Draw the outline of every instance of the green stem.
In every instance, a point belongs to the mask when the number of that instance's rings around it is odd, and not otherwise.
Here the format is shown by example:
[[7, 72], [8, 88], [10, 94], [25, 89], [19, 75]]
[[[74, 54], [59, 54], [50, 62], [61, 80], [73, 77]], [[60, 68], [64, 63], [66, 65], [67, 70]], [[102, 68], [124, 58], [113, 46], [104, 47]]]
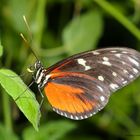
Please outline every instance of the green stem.
[[133, 20], [136, 24], [138, 24], [140, 20], [140, 1], [138, 0], [136, 0], [134, 1], [135, 5], [135, 9], [134, 13]]
[[44, 25], [45, 13], [46, 1], [48, 0], [41, 0], [37, 2], [39, 3], [38, 4], [37, 11], [34, 23], [35, 23], [36, 31], [34, 34], [34, 41], [32, 42], [36, 43], [34, 45], [38, 48], [42, 47], [41, 46], [41, 42], [43, 31]]
[[[2, 93], [3, 101], [3, 108], [4, 120], [5, 126], [7, 130], [7, 131], [12, 132], [13, 132], [13, 130], [12, 127], [13, 129], [12, 124], [11, 110], [10, 106], [11, 108], [10, 101], [8, 94], [3, 90], [2, 89], [3, 95]], [[11, 55], [8, 55], [7, 58], [6, 65], [5, 63], [6, 67], [10, 66], [11, 62]]]
[[3, 106], [4, 116], [4, 120], [5, 126], [7, 130], [8, 131], [12, 132], [13, 130], [12, 131], [12, 126], [11, 113], [10, 104], [9, 97], [7, 93], [6, 94], [4, 90], [2, 95], [3, 97]]
[[128, 18], [124, 16], [121, 12], [116, 9], [115, 8], [115, 7], [105, 0], [92, 0], [95, 2], [101, 7], [105, 10], [111, 15], [119, 22], [127, 29], [139, 40], [140, 40], [140, 31], [132, 22], [127, 19]]

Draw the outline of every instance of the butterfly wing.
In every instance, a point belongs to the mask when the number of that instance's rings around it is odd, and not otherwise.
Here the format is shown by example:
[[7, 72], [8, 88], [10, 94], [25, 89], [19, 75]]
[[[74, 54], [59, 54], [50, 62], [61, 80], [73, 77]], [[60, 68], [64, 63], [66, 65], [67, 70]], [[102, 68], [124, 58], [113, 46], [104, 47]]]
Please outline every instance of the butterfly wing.
[[48, 73], [52, 75], [51, 79], [45, 87], [45, 92], [48, 99], [56, 112], [72, 119], [83, 119], [88, 117], [100, 110], [105, 106], [111, 93], [126, 85], [132, 81], [140, 75], [140, 53], [132, 49], [124, 48], [108, 48], [104, 49], [100, 49], [95, 51], [91, 51], [75, 55], [65, 60], [60, 62], [53, 66], [48, 69]]

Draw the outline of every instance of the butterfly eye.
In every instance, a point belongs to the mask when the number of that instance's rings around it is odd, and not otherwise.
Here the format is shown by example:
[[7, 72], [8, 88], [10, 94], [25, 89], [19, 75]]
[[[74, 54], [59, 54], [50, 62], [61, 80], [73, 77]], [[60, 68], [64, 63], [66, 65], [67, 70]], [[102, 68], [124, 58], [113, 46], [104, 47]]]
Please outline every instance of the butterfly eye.
[[39, 61], [37, 61], [34, 66], [35, 69], [37, 70], [42, 67], [41, 62]]

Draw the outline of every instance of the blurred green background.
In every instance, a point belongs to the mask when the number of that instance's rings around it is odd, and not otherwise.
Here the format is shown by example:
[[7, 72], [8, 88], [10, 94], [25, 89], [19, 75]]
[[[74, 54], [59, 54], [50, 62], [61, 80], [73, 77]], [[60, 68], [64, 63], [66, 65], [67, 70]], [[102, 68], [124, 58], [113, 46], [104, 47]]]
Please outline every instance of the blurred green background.
[[[33, 36], [31, 44], [33, 50], [46, 67], [47, 67], [71, 55], [84, 51], [111, 46], [123, 46], [133, 48], [140, 51], [140, 0], [62, 0], [0, 0], [0, 38], [3, 49], [3, 53], [0, 60], [0, 67], [10, 69], [19, 74], [26, 72], [26, 68], [35, 61], [35, 58], [30, 51], [25, 45], [19, 34], [23, 33], [29, 41], [30, 40], [30, 36], [23, 20], [22, 16], [25, 14]], [[22, 113], [20, 112], [15, 103], [7, 93], [0, 87], [0, 103], [1, 101], [0, 110], [0, 140], [17, 140], [19, 139], [28, 140], [99, 140], [105, 139], [112, 140], [123, 139], [132, 140], [139, 140], [140, 138], [140, 77], [137, 80], [112, 95], [108, 104], [102, 111], [87, 120], [77, 121], [70, 120], [58, 115], [54, 112], [52, 110], [46, 99], [41, 109], [41, 113], [42, 115], [38, 133], [32, 126]], [[38, 99], [40, 95], [35, 84], [31, 88], [35, 94]], [[28, 86], [32, 79], [28, 76], [23, 76], [23, 79]]]

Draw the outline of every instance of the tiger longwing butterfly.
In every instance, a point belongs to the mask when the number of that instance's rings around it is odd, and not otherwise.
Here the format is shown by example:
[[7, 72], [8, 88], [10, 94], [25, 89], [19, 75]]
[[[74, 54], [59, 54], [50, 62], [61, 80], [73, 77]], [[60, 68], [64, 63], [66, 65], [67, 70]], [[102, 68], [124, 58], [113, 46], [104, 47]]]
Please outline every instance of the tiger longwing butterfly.
[[38, 88], [41, 89], [43, 88], [46, 96], [52, 107], [55, 112], [70, 119], [79, 120], [87, 118], [95, 114], [102, 109], [103, 109], [108, 102], [110, 95], [117, 90], [128, 84], [135, 79], [140, 75], [140, 53], [132, 49], [126, 48], [122, 48], [116, 47], [118, 48], [109, 48], [99, 49], [95, 51], [89, 51], [74, 55], [66, 59], [61, 61], [54, 65], [49, 68], [44, 68], [40, 61], [36, 61], [34, 65], [34, 70], [29, 70], [33, 73], [35, 81], [38, 85]]

